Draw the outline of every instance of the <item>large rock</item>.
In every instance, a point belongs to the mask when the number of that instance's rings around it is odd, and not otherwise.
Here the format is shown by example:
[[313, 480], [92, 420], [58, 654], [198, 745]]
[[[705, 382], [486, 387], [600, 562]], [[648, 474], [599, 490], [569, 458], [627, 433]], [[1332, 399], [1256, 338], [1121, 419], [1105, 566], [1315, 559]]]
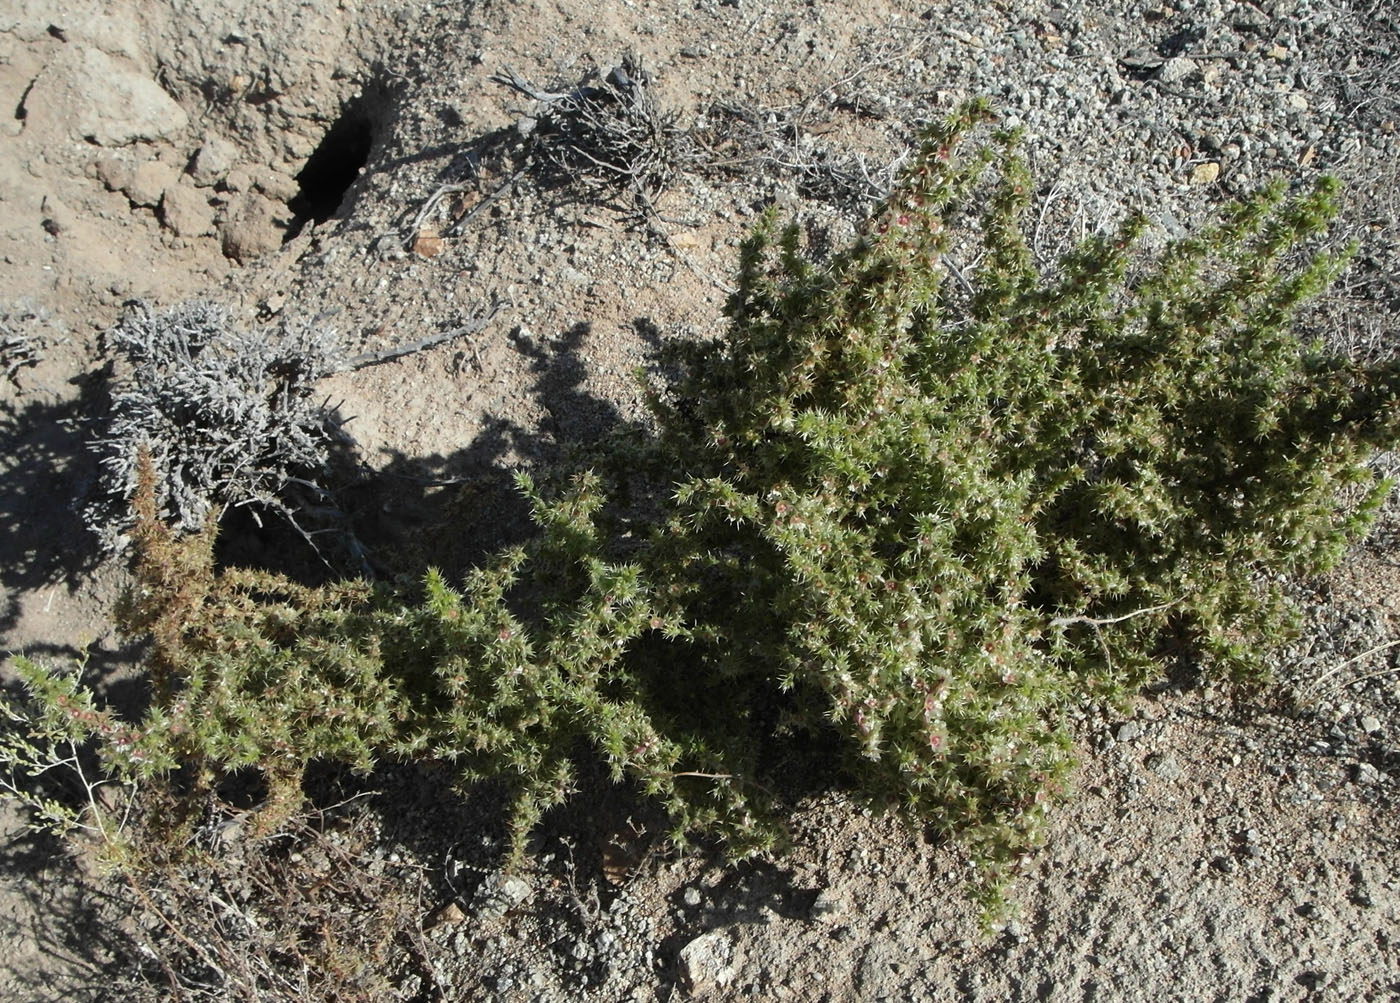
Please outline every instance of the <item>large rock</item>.
[[109, 147], [123, 146], [140, 140], [154, 141], [180, 133], [189, 123], [185, 111], [152, 79], [123, 57], [113, 57], [94, 47], [65, 46], [56, 51], [54, 57], [36, 79], [25, 101], [26, 129], [34, 128]]
[[0, 29], [26, 43], [47, 42], [57, 37], [70, 44], [91, 46], [112, 54], [117, 54], [144, 65], [149, 61], [148, 42], [151, 26], [132, 8], [136, 5], [100, 0], [5, 0], [0, 6]]

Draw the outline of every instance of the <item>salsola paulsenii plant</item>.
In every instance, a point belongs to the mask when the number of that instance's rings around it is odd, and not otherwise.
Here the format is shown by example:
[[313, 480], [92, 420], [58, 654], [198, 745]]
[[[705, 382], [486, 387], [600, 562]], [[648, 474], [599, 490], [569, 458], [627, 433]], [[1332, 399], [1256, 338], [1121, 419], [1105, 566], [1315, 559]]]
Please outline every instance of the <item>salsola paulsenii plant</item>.
[[[863, 789], [977, 845], [994, 872], [1034, 838], [1046, 795], [1058, 789], [1068, 764], [1064, 708], [1094, 693], [1121, 691], [1162, 670], [1155, 657], [1168, 639], [1184, 644], [1210, 670], [1244, 683], [1262, 676], [1261, 647], [1279, 639], [1291, 620], [1275, 576], [1327, 566], [1362, 527], [1383, 493], [1364, 460], [1396, 435], [1396, 367], [1366, 369], [1299, 342], [1288, 326], [1298, 305], [1325, 288], [1346, 255], [1296, 253], [1323, 232], [1337, 205], [1332, 181], [1290, 200], [1275, 186], [1229, 211], [1221, 223], [1148, 263], [1135, 253], [1142, 218], [1083, 244], [1044, 277], [1035, 268], [1020, 225], [1033, 189], [1008, 134], [969, 157], [957, 148], [965, 130], [988, 118], [978, 107], [935, 131], [857, 245], [822, 268], [803, 256], [797, 230], [768, 219], [746, 243], [726, 338], [682, 351], [690, 373], [660, 410], [663, 455], [685, 457], [676, 507], [651, 559], [651, 575], [686, 590], [685, 622], [713, 631], [707, 670], [783, 687], [809, 727], [834, 727]], [[982, 258], [965, 294], [947, 278], [950, 223], [978, 194]], [[981, 180], [990, 161], [1001, 169], [989, 190]]]
[[[1370, 452], [1396, 442], [1399, 368], [1361, 366], [1300, 342], [1288, 327], [1298, 305], [1324, 289], [1345, 258], [1313, 249], [1337, 206], [1332, 182], [1290, 198], [1274, 187], [1227, 212], [1221, 223], [1147, 261], [1136, 249], [1141, 219], [1085, 243], [1044, 276], [1035, 268], [1020, 226], [1032, 189], [1009, 135], [967, 153], [966, 136], [990, 118], [975, 104], [933, 130], [856, 245], [822, 265], [804, 255], [797, 230], [767, 219], [745, 244], [725, 338], [677, 350], [683, 377], [654, 395], [657, 432], [622, 434], [599, 450], [593, 469], [544, 490], [523, 479], [540, 533], [453, 584], [431, 571], [419, 596], [351, 583], [312, 590], [264, 573], [210, 570], [207, 537], [179, 542], [145, 508], [129, 627], [153, 635], [159, 704], [139, 730], [147, 763], [194, 762], [209, 771], [256, 765], [293, 798], [301, 768], [319, 758], [367, 769], [384, 756], [436, 759], [513, 787], [516, 851], [543, 811], [570, 795], [578, 755], [595, 755], [667, 807], [678, 839], [697, 829], [722, 834], [739, 853], [771, 845], [783, 793], [779, 772], [834, 779], [967, 842], [993, 890], [1037, 833], [1070, 765], [1066, 708], [1147, 680], [1166, 642], [1225, 679], [1259, 682], [1259, 650], [1284, 634], [1290, 619], [1276, 577], [1326, 566], [1361, 529], [1385, 488], [1365, 467]], [[950, 241], [971, 236], [984, 247], [977, 269], [949, 284]]]

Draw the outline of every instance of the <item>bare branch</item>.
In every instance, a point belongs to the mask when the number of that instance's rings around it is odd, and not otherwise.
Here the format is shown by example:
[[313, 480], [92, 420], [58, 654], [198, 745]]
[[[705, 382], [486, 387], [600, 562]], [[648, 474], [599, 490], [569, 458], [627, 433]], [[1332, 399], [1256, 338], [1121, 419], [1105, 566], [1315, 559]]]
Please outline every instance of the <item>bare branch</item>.
[[1130, 619], [1163, 611], [1178, 603], [1179, 599], [1170, 602], [1133, 611], [1119, 616], [1108, 618], [1093, 618], [1082, 616], [1060, 617], [1051, 620], [1049, 626], [1057, 627], [1081, 624], [1097, 627], [1116, 624]]

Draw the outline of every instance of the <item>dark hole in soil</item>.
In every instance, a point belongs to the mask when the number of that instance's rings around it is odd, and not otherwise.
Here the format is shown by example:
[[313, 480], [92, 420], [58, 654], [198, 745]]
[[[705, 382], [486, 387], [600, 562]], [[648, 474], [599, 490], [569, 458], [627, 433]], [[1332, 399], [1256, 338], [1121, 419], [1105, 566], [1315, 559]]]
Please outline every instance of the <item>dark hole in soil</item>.
[[297, 177], [300, 187], [299, 193], [288, 203], [295, 216], [284, 240], [290, 240], [297, 236], [308, 221], [322, 222], [332, 217], [339, 209], [347, 191], [368, 159], [373, 141], [373, 123], [363, 103], [357, 101], [347, 105], [310, 157]]

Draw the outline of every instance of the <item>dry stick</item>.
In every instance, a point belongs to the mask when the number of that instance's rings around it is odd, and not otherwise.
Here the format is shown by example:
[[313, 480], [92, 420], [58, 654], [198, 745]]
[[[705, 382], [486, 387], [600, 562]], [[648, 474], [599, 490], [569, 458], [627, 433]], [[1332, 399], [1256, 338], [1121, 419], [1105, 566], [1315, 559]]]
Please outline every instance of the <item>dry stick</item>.
[[588, 86], [583, 86], [568, 92], [549, 92], [539, 90], [523, 78], [509, 65], [492, 75], [488, 80], [514, 90], [542, 104], [548, 105], [564, 101], [577, 101], [587, 97], [599, 88]]
[[969, 297], [976, 297], [976, 291], [966, 277], [961, 269], [951, 257], [951, 256], [945, 253], [942, 257], [942, 262], [958, 281]]
[[1170, 602], [1137, 610], [1115, 617], [1101, 619], [1082, 616], [1062, 617], [1051, 620], [1049, 626], [1054, 627], [1077, 624], [1084, 624], [1096, 627], [1115, 624], [1136, 617], [1162, 611], [1176, 604], [1179, 600], [1174, 600]]
[[[200, 945], [185, 934], [155, 903], [132, 874], [125, 869], [121, 872], [123, 878], [140, 903], [153, 915], [180, 941], [190, 949], [213, 971], [227, 981], [236, 981], [214, 960], [213, 956]], [[250, 988], [245, 985], [240, 988]]]
[[1346, 681], [1343, 685], [1351, 685], [1400, 672], [1400, 667], [1394, 667], [1369, 673], [1358, 676]]
[[1050, 191], [1042, 201], [1038, 217], [1031, 240], [1031, 248], [1038, 261], [1043, 265], [1048, 263], [1047, 258], [1040, 252], [1041, 236], [1049, 208], [1063, 188], [1061, 181], [1057, 179]]
[[[1313, 695], [1324, 681], [1336, 675], [1347, 666], [1362, 660], [1372, 655], [1396, 646], [1400, 644], [1400, 638], [1376, 646], [1338, 664], [1312, 681], [1303, 691], [1307, 695]], [[1392, 668], [1364, 676], [1349, 682], [1357, 682], [1400, 670]]]
[[527, 161], [527, 164], [518, 169], [503, 183], [469, 210], [465, 212], [459, 217], [443, 232], [443, 236], [454, 236], [473, 219], [502, 196], [523, 176], [530, 165]]
[[467, 335], [478, 333], [487, 327], [504, 305], [511, 305], [506, 303], [494, 305], [489, 313], [462, 326], [421, 339], [415, 342], [375, 352], [364, 353], [350, 359], [348, 365], [350, 369], [357, 370], [406, 356]]
[[692, 771], [683, 771], [666, 774], [662, 774], [672, 779], [682, 777], [688, 777], [706, 779], [735, 779], [759, 789], [770, 796], [774, 796], [770, 789], [750, 778], [745, 778], [737, 774], [722, 774]]
[[429, 196], [415, 218], [409, 229], [409, 233], [404, 242], [404, 247], [408, 248], [421, 232], [421, 228], [428, 215], [445, 195], [459, 193], [471, 190], [472, 186], [464, 183], [443, 184]]
[[1167, 603], [1141, 609], [1115, 617], [1102, 619], [1079, 616], [1056, 618], [1049, 623], [1051, 627], [1078, 624], [1086, 624], [1092, 627], [1102, 649], [1110, 671], [1116, 671], [1111, 654], [1100, 627], [1119, 623], [1138, 616], [1163, 611], [1181, 600], [1174, 600]]

